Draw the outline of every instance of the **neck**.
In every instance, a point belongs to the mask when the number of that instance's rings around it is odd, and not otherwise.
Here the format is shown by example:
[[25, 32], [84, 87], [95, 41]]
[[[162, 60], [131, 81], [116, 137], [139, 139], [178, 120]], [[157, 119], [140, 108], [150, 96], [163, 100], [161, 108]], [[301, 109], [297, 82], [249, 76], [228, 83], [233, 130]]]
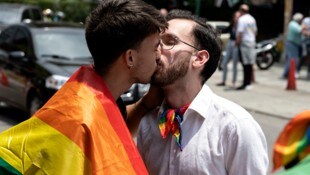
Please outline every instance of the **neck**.
[[202, 87], [201, 83], [192, 79], [192, 81], [185, 81], [181, 79], [172, 84], [163, 88], [165, 96], [165, 101], [170, 108], [179, 108], [188, 103], [191, 103], [196, 96], [198, 94]]

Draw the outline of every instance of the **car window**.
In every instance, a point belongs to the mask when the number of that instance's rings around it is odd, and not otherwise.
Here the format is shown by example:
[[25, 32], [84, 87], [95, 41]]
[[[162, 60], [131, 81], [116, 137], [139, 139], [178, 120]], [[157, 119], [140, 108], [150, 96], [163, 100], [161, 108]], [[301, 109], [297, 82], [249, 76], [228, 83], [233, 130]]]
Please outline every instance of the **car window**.
[[31, 11], [32, 11], [33, 18], [32, 19], [36, 21], [42, 21], [43, 20], [42, 15], [40, 11], [36, 9], [32, 9]]
[[7, 41], [11, 38], [12, 38], [16, 30], [16, 28], [9, 28], [5, 30], [1, 33], [0, 38], [0, 43], [6, 42]]
[[91, 56], [87, 46], [86, 41], [83, 30], [82, 30], [78, 32], [77, 31], [57, 32], [35, 32], [34, 41], [35, 42], [36, 54], [43, 59], [46, 58], [44, 55], [52, 55], [61, 57], [65, 57], [69, 59], [89, 59]]
[[21, 22], [22, 21], [26, 19], [31, 19], [31, 15], [29, 10], [25, 10], [22, 14]]
[[28, 42], [27, 33], [24, 31], [20, 29], [16, 32], [16, 36], [15, 34], [13, 41], [14, 51], [23, 51], [27, 54], [29, 54], [29, 46]]
[[0, 36], [0, 48], [4, 49], [5, 50], [9, 50], [9, 44], [11, 39], [13, 39], [13, 36], [16, 30], [16, 28], [14, 27], [10, 27], [12, 28], [9, 28], [3, 31]]

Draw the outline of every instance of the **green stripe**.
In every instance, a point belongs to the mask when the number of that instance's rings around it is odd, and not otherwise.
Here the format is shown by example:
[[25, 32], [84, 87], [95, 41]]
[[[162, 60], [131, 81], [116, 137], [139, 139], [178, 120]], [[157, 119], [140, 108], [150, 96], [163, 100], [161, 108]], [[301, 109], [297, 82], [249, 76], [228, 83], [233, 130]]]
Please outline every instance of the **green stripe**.
[[297, 154], [298, 154], [303, 151], [304, 151], [304, 150], [308, 145], [309, 147], [310, 133], [310, 128], [309, 126], [305, 133], [304, 137], [298, 142], [297, 148], [296, 152], [297, 150]]
[[22, 175], [21, 173], [5, 161], [1, 158], [0, 159], [0, 175]]

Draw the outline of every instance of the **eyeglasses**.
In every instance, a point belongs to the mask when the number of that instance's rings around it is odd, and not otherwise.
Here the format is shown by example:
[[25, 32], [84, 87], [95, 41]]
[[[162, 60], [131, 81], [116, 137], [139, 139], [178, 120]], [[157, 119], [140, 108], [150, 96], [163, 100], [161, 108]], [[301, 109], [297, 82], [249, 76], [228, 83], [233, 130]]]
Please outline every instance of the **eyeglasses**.
[[189, 46], [193, 48], [198, 51], [201, 50], [196, 47], [188, 43], [181, 40], [175, 36], [173, 36], [175, 35], [165, 34], [161, 36], [161, 45], [162, 49], [166, 50], [170, 50], [179, 42], [180, 42]]

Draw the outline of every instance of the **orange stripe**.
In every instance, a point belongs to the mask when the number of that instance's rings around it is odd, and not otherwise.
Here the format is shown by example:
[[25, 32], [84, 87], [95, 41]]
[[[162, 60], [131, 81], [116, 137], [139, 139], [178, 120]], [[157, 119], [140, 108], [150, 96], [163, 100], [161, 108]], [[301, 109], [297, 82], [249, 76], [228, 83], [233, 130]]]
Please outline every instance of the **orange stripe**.
[[96, 74], [92, 68], [88, 67], [82, 67], [83, 73], [78, 74], [78, 73], [74, 74], [68, 81], [75, 81], [82, 82], [83, 80], [87, 80], [87, 82], [83, 82], [88, 86], [101, 102], [108, 116], [110, 123], [118, 135], [124, 146], [128, 155], [131, 159], [132, 164], [137, 174], [148, 174], [143, 161], [137, 149], [130, 133], [124, 121], [120, 120], [121, 114], [112, 95], [101, 78]]
[[[99, 172], [103, 171], [109, 174], [114, 174], [117, 169], [126, 169], [127, 172], [133, 171], [131, 164], [122, 144], [117, 135], [111, 126], [107, 118], [106, 113], [101, 104], [94, 95], [84, 86], [83, 88], [78, 82], [71, 82], [66, 84], [67, 88], [62, 89], [42, 109], [38, 113], [34, 114], [39, 118], [65, 135], [79, 146], [92, 163], [92, 168], [95, 172]], [[72, 99], [72, 92], [78, 92], [75, 99]], [[63, 101], [64, 98], [71, 101]], [[83, 105], [83, 108], [79, 107]]]

